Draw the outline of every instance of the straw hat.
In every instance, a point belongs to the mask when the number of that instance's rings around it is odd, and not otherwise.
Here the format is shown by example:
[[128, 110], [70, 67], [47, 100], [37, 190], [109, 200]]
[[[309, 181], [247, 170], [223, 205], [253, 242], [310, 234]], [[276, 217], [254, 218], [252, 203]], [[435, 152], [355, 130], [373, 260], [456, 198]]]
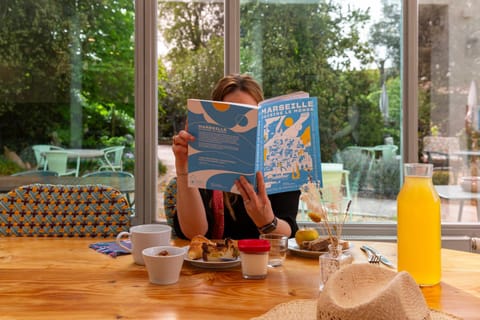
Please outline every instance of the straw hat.
[[287, 320], [301, 319], [306, 320], [348, 320], [352, 319], [387, 320], [422, 320], [426, 319], [439, 320], [445, 320], [460, 319], [446, 313], [429, 309], [419, 288], [412, 277], [406, 272], [396, 272], [370, 264], [352, 264], [341, 269], [330, 277], [318, 299], [310, 299], [296, 300], [278, 305], [263, 315], [253, 319], [258, 320], [282, 319]]

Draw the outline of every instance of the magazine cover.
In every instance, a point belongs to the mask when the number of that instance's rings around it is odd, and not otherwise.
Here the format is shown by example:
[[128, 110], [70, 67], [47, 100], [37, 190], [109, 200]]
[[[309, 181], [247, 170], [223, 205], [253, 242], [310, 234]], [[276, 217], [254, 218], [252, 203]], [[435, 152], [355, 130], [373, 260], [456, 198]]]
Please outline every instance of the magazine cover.
[[297, 98], [288, 100], [288, 95], [264, 101], [258, 106], [194, 99], [188, 99], [188, 131], [197, 138], [189, 146], [189, 186], [238, 193], [234, 183], [242, 174], [255, 186], [255, 171], [262, 171], [265, 179], [268, 194], [297, 190], [310, 179], [321, 181], [320, 141], [318, 129], [317, 98]]

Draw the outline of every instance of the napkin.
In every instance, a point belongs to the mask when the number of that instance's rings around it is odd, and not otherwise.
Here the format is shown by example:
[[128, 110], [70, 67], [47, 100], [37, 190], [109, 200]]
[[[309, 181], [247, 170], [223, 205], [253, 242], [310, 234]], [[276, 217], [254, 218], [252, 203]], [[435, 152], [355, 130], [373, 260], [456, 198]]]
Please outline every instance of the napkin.
[[[101, 253], [110, 255], [112, 257], [116, 257], [120, 255], [123, 255], [130, 254], [130, 252], [121, 247], [114, 241], [109, 241], [111, 242], [101, 242], [90, 244], [89, 247]], [[131, 248], [131, 242], [128, 240], [123, 240], [122, 244], [129, 248]]]

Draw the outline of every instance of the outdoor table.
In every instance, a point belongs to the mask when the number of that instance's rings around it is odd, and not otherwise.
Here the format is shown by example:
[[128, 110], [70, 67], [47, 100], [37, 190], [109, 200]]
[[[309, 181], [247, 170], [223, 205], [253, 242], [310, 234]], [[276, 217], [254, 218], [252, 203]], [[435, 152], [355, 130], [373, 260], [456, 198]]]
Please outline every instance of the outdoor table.
[[[113, 239], [69, 238], [12, 238], [0, 238], [0, 314], [8, 319], [197, 319], [247, 319], [263, 314], [277, 304], [297, 299], [318, 298], [320, 276], [318, 258], [305, 258], [289, 253], [283, 267], [269, 268], [267, 278], [263, 280], [247, 280], [242, 278], [240, 266], [227, 269], [203, 269], [184, 262], [179, 281], [175, 284], [163, 286], [149, 283], [146, 267], [135, 265], [130, 255], [113, 258], [89, 248], [89, 244], [102, 241], [113, 241]], [[479, 319], [480, 309], [480, 255], [472, 253], [442, 249], [442, 282], [438, 285], [421, 289], [430, 307], [467, 319]], [[396, 262], [396, 244], [390, 243], [355, 242], [351, 249], [355, 263], [365, 263], [366, 259], [360, 248], [361, 244], [368, 243]], [[187, 241], [173, 240], [173, 244], [180, 246], [188, 245]]]
[[80, 167], [81, 159], [95, 158], [102, 157], [103, 157], [104, 153], [103, 150], [97, 149], [66, 149], [65, 151], [69, 153], [68, 157], [71, 158], [76, 158], [76, 174], [77, 178], [80, 171]]
[[474, 200], [476, 202], [477, 214], [477, 218], [480, 223], [480, 192], [472, 192], [464, 191], [460, 185], [435, 185], [435, 188], [440, 198], [448, 200], [456, 200], [460, 201], [459, 209], [458, 214], [458, 221], [460, 222], [462, 218], [463, 209], [464, 201]]

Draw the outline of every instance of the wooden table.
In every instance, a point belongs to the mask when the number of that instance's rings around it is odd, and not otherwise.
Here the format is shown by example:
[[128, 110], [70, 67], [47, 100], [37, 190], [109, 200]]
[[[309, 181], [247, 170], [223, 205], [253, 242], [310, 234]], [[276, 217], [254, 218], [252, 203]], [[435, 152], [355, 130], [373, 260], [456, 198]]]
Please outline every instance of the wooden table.
[[472, 192], [464, 191], [460, 185], [435, 185], [435, 188], [440, 198], [448, 200], [456, 200], [460, 202], [457, 221], [460, 222], [462, 217], [464, 201], [476, 200], [477, 216], [478, 222], [480, 222], [480, 192]]
[[[194, 267], [185, 261], [178, 284], [164, 286], [149, 284], [146, 267], [134, 265], [131, 255], [113, 258], [90, 249], [88, 245], [101, 239], [21, 238], [0, 238], [0, 316], [9, 319], [226, 319], [246, 319], [260, 315], [279, 303], [302, 298], [315, 298], [318, 294], [319, 272], [318, 260], [289, 255], [283, 267], [270, 269], [266, 280], [242, 280], [240, 267], [223, 270], [211, 270]], [[443, 263], [443, 279], [440, 285], [422, 290], [430, 306], [469, 319], [480, 319], [480, 255], [443, 249], [442, 253]], [[395, 261], [396, 245], [387, 243], [372, 244]], [[352, 250], [356, 263], [367, 261], [359, 249], [362, 242], [354, 242]], [[177, 241], [175, 245], [185, 245], [185, 242]]]
[[123, 193], [134, 192], [135, 190], [135, 182], [133, 177], [105, 177], [101, 176], [83, 177], [61, 176], [41, 176], [43, 177], [35, 176], [0, 176], [0, 192], [6, 192], [23, 185], [38, 183], [52, 184], [71, 185], [101, 184], [113, 187]]

